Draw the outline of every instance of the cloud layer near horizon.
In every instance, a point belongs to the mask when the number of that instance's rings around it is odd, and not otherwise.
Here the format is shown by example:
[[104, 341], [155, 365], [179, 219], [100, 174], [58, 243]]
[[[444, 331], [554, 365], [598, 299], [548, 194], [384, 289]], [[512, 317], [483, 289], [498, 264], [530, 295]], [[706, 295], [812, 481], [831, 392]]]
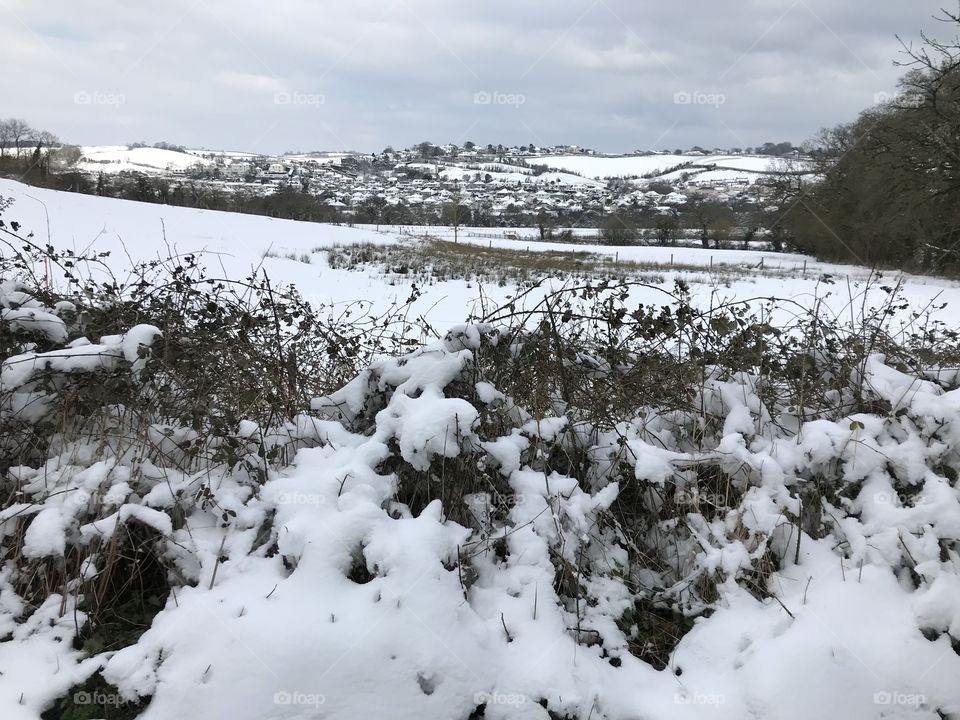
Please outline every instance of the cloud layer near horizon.
[[711, 0], [597, 0], [458, 3], [447, 0], [360, 0], [336, 3], [299, 0], [173, 0], [157, 5], [105, 0], [31, 2], [27, 0], [0, 0], [4, 18], [0, 38], [8, 70], [0, 79], [6, 116], [18, 116], [71, 142], [101, 144], [164, 140], [195, 146], [277, 152], [296, 149], [379, 149], [418, 142], [575, 143], [608, 151], [704, 146], [745, 146], [780, 140], [802, 142], [824, 126], [852, 119], [880, 93], [893, 91], [902, 69], [894, 66], [900, 47], [895, 35], [916, 40], [920, 30], [953, 31], [931, 20], [943, 0], [744, 0], [722, 3]]

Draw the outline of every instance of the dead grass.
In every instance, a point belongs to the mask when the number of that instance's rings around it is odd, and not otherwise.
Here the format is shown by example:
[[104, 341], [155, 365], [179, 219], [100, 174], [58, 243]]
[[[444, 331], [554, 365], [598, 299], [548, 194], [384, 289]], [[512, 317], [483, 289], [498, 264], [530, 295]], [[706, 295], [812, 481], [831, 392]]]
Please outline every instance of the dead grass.
[[532, 282], [549, 277], [564, 279], [590, 279], [637, 280], [654, 284], [664, 284], [672, 273], [683, 273], [687, 282], [716, 285], [762, 277], [775, 278], [795, 277], [797, 271], [792, 268], [775, 268], [739, 263], [724, 262], [722, 249], [712, 266], [678, 263], [642, 262], [612, 258], [608, 255], [582, 250], [560, 250], [541, 248], [533, 241], [524, 250], [456, 242], [423, 235], [388, 245], [361, 244], [342, 246], [323, 246], [314, 248], [314, 252], [326, 252], [329, 265], [334, 268], [354, 270], [377, 270], [388, 276], [409, 277], [421, 283], [459, 279], [500, 284]]

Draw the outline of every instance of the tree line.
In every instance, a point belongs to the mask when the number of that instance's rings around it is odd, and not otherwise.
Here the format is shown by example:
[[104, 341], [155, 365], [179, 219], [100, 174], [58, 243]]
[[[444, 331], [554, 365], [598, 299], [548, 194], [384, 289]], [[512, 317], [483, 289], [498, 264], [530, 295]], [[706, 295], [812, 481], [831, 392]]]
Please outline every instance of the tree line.
[[58, 138], [51, 132], [33, 128], [24, 120], [17, 118], [0, 119], [0, 158], [12, 157], [19, 158], [30, 153], [36, 148], [50, 148], [59, 144]]
[[[855, 121], [823, 130], [809, 146], [819, 177], [812, 183], [783, 177], [776, 202], [781, 206], [781, 224], [796, 245], [824, 259], [944, 274], [960, 274], [960, 39], [942, 42], [923, 33], [921, 48], [904, 43], [900, 66], [904, 68], [897, 96], [863, 111]], [[938, 19], [956, 30], [960, 25], [960, 14], [942, 10]]]

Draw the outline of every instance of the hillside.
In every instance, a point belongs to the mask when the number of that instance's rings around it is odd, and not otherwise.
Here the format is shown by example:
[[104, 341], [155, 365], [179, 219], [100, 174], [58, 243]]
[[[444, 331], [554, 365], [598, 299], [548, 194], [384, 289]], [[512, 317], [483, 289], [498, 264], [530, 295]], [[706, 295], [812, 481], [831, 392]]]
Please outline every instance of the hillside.
[[117, 173], [125, 171], [134, 171], [154, 174], [177, 170], [182, 170], [195, 165], [208, 165], [210, 162], [187, 153], [155, 148], [143, 147], [130, 149], [126, 146], [95, 146], [81, 148], [82, 155], [77, 165], [79, 169], [89, 173]]
[[[707, 181], [743, 179], [752, 183], [763, 174], [773, 172], [782, 160], [769, 156], [715, 155], [664, 155], [610, 157], [583, 155], [559, 156], [548, 156], [537, 158], [535, 162], [553, 168], [575, 172], [589, 178], [601, 179], [610, 178], [637, 178], [648, 176], [672, 180], [678, 178], [683, 171], [697, 173], [697, 180]], [[669, 171], [682, 165], [686, 170]], [[715, 166], [717, 170], [702, 171]]]
[[[549, 289], [558, 289], [569, 281], [571, 268], [551, 261], [551, 254], [580, 251], [606, 264], [604, 272], [640, 276], [644, 283], [630, 289], [631, 302], [659, 303], [679, 279], [689, 284], [694, 302], [708, 307], [719, 300], [745, 300], [759, 308], [771, 297], [781, 298], [772, 308], [783, 320], [818, 305], [833, 317], [884, 305], [890, 296], [882, 286], [897, 285], [898, 273], [878, 281], [869, 268], [821, 263], [802, 256], [769, 252], [632, 246], [615, 248], [593, 244], [571, 245], [504, 239], [505, 228], [460, 228], [460, 243], [499, 251], [476, 268], [468, 258], [444, 274], [430, 272], [420, 278], [358, 259], [346, 266], [329, 267], [330, 249], [384, 245], [400, 253], [422, 241], [424, 235], [452, 242], [452, 228], [349, 226], [299, 222], [223, 212], [164, 206], [38, 189], [0, 178], [0, 196], [15, 201], [7, 216], [33, 231], [38, 240], [82, 252], [89, 249], [111, 253], [109, 264], [116, 273], [125, 273], [136, 263], [176, 255], [200, 254], [229, 277], [239, 278], [262, 266], [276, 282], [296, 284], [310, 300], [342, 306], [360, 300], [380, 312], [409, 296], [412, 283], [418, 283], [419, 295], [412, 308], [443, 328], [463, 322], [482, 297], [496, 305], [505, 302], [518, 288], [499, 283], [503, 268], [515, 284], [521, 277], [510, 268], [530, 265], [527, 251], [541, 259], [540, 267], [524, 275], [526, 283], [541, 282], [543, 286], [529, 291], [530, 298], [540, 298]], [[952, 307], [960, 303], [960, 283], [933, 277], [904, 275], [901, 289], [906, 306], [891, 308], [893, 321], [910, 325], [913, 312], [929, 313], [946, 322], [952, 318]], [[510, 229], [510, 233], [524, 237], [524, 229]]]

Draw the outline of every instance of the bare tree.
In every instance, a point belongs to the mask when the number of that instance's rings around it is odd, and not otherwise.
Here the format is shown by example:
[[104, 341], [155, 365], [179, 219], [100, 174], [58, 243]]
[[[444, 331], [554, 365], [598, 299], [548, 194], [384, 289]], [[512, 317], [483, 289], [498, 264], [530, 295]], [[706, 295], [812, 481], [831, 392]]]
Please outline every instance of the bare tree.
[[470, 210], [462, 204], [462, 196], [459, 184], [456, 184], [452, 196], [451, 202], [444, 205], [441, 209], [441, 222], [452, 226], [454, 230], [454, 242], [457, 243], [459, 236], [459, 229], [463, 220], [470, 218]]
[[713, 200], [698, 192], [691, 194], [685, 209], [699, 235], [703, 249], [709, 248], [709, 240], [713, 238], [715, 247], [719, 248], [729, 237], [735, 225], [733, 213], [726, 204]]
[[11, 121], [5, 119], [0, 121], [0, 158], [5, 157], [7, 152], [8, 147], [12, 144]]
[[[856, 121], [822, 132], [813, 153], [819, 180], [797, 196], [780, 215], [801, 247], [817, 253], [819, 257], [945, 273], [960, 273], [960, 76], [960, 39], [942, 42], [923, 34], [924, 46], [917, 47], [904, 43], [905, 59], [898, 64], [908, 69], [900, 83], [900, 96], [864, 111]], [[944, 11], [941, 20], [955, 27], [960, 26], [960, 15]]]
[[7, 129], [9, 136], [9, 141], [13, 144], [16, 149], [16, 155], [19, 159], [23, 147], [29, 145], [33, 131], [28, 123], [21, 119], [14, 118], [6, 121]]
[[40, 131], [35, 134], [34, 139], [40, 146], [48, 150], [60, 145], [60, 140], [53, 132], [45, 131]]
[[69, 168], [74, 166], [78, 163], [82, 156], [82, 150], [78, 146], [72, 145], [62, 145], [56, 149], [48, 152], [51, 155], [53, 163], [62, 168]]

